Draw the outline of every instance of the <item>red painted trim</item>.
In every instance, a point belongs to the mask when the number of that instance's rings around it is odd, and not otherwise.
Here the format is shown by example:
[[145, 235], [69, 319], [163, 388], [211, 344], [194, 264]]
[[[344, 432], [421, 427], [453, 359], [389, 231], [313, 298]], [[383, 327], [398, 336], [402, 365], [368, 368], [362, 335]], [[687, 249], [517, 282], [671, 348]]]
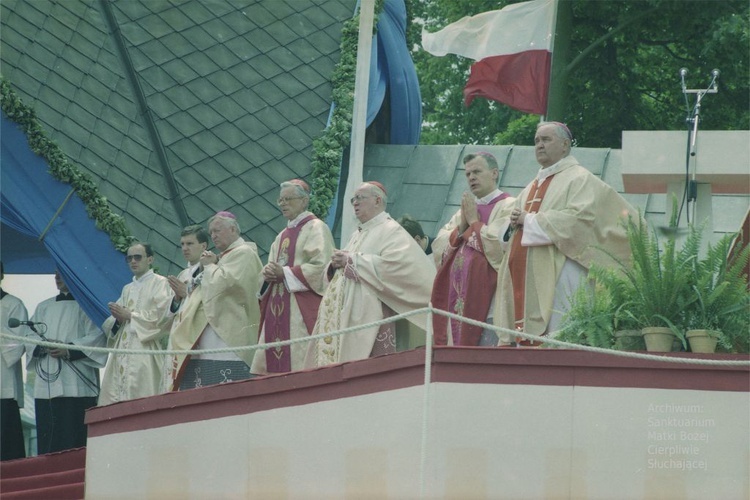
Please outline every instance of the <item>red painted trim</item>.
[[[87, 410], [88, 437], [93, 437], [245, 414], [418, 386], [424, 382], [424, 348], [312, 370], [274, 375], [187, 391], [170, 393]], [[581, 351], [531, 348], [507, 348], [437, 347], [433, 354], [432, 382], [558, 386], [614, 387], [750, 392], [750, 367], [723, 367], [667, 363], [659, 361], [642, 360]], [[672, 353], [668, 356], [698, 359], [749, 360], [749, 355], [699, 355], [688, 353]]]

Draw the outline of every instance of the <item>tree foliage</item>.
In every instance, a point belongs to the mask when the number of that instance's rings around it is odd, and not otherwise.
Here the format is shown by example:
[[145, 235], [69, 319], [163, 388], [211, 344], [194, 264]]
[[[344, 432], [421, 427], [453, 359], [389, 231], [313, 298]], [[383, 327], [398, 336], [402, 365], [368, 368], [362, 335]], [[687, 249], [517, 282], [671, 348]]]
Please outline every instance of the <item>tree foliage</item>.
[[[688, 95], [687, 103], [680, 86], [679, 68], [688, 68], [687, 87], [695, 89], [709, 86], [711, 69], [720, 68], [719, 92], [704, 97], [700, 113], [702, 130], [734, 130], [750, 128], [750, 3], [745, 0], [561, 0], [571, 9], [570, 48], [562, 77], [564, 101], [562, 116], [550, 117], [568, 123], [581, 146], [620, 148], [622, 130], [679, 130], [685, 128], [688, 111], [695, 103], [695, 95]], [[462, 91], [473, 61], [454, 55], [435, 57], [422, 50], [416, 32], [423, 28], [433, 32], [465, 16], [501, 8], [516, 1], [498, 0], [412, 0], [414, 56], [422, 91], [424, 120], [422, 142], [428, 144], [480, 143], [511, 144], [532, 144], [534, 124], [540, 119], [484, 99], [475, 99], [470, 107], [464, 107]]]

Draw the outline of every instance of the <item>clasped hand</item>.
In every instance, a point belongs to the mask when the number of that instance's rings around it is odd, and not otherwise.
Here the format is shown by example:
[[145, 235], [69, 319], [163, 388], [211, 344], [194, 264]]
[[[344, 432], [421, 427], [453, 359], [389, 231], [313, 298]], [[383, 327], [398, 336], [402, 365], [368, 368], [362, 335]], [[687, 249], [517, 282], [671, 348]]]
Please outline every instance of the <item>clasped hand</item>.
[[269, 262], [262, 270], [263, 277], [266, 282], [275, 282], [283, 280], [284, 274], [283, 267], [279, 263], [275, 262]]
[[525, 218], [527, 212], [522, 210], [518, 208], [514, 208], [512, 212], [511, 211], [510, 222], [511, 228], [515, 229], [521, 226], [523, 226]]
[[110, 302], [108, 305], [109, 310], [112, 316], [121, 324], [126, 322], [131, 319], [131, 312], [129, 309], [114, 302]]
[[335, 269], [344, 268], [348, 262], [349, 252], [341, 250], [335, 250], [331, 258], [331, 264]]

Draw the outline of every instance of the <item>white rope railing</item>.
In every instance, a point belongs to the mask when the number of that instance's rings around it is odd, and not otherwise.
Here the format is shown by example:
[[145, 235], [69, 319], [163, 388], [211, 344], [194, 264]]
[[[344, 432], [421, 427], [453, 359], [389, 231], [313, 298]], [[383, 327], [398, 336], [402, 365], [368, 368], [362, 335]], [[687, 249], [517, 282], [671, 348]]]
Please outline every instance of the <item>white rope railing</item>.
[[[510, 335], [514, 339], [519, 338], [570, 349], [601, 353], [620, 357], [680, 364], [689, 364], [715, 366], [750, 366], [750, 360], [721, 360], [686, 358], [629, 351], [624, 351], [581, 345], [557, 340], [551, 337], [543, 337], [492, 325], [428, 306], [380, 320], [358, 325], [332, 332], [327, 332], [289, 340], [244, 346], [186, 350], [164, 349], [157, 350], [141, 349], [121, 349], [102, 347], [76, 346], [77, 349], [93, 352], [103, 352], [115, 354], [144, 355], [193, 355], [248, 351], [274, 348], [331, 337], [349, 334], [367, 328], [378, 326], [415, 315], [426, 314], [430, 317], [435, 314], [494, 331]], [[18, 336], [0, 332], [0, 337], [19, 342], [53, 348], [63, 348], [68, 349], [72, 346], [66, 343], [47, 341], [29, 336]]]

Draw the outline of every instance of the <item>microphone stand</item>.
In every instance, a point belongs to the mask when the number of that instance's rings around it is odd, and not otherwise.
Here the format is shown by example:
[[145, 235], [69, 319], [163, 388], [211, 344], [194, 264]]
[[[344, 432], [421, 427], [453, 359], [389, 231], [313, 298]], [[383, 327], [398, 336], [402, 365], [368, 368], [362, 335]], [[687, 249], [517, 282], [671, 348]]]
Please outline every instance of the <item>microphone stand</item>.
[[[98, 384], [96, 384], [86, 377], [81, 371], [73, 362], [68, 359], [64, 358], [56, 358], [63, 361], [77, 376], [87, 387], [95, 393], [97, 398], [99, 395], [99, 389]], [[38, 331], [33, 324], [29, 324], [28, 327], [42, 339], [47, 342], [50, 342], [50, 340], [46, 338], [44, 334]], [[46, 324], [42, 323], [45, 327], [45, 333], [46, 331]]]
[[[688, 89], [685, 84], [684, 77], [687, 71], [681, 68], [680, 73], [682, 80], [682, 90], [687, 103], [687, 94], [696, 94], [696, 102], [692, 110], [688, 110], [688, 115], [686, 119], [686, 123], [693, 126], [688, 128], [688, 144], [686, 162], [686, 185], [685, 189], [687, 196], [687, 204], [693, 203], [692, 208], [693, 221], [695, 221], [695, 217], [697, 194], [697, 184], [696, 180], [697, 166], [697, 140], [700, 118], [700, 111], [702, 99], [708, 94], [714, 94], [718, 92], [718, 85], [716, 81], [720, 73], [718, 69], [711, 70], [712, 79], [707, 88], [703, 89]], [[690, 214], [691, 208], [689, 205], [688, 210], [688, 224], [690, 224]], [[693, 161], [693, 167], [691, 172], [690, 166], [691, 158]]]

